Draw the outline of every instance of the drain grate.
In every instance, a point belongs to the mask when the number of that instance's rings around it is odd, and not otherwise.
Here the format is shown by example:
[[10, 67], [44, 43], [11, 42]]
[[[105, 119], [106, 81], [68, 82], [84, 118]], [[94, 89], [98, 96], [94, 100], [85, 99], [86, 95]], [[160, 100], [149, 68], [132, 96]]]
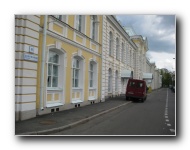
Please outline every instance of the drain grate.
[[51, 125], [56, 123], [56, 121], [52, 120], [44, 120], [40, 122], [40, 124], [47, 125]]

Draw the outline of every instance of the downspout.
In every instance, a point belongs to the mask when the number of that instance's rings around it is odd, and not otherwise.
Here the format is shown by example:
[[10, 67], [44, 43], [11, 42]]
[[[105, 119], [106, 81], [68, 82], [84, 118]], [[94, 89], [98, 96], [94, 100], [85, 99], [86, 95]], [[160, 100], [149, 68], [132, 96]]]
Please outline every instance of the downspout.
[[47, 15], [44, 15], [44, 23], [43, 32], [43, 36], [42, 51], [42, 55], [41, 66], [41, 70], [40, 85], [40, 109], [42, 110], [44, 109], [43, 106], [44, 90], [44, 73], [45, 59], [46, 44], [46, 35], [47, 21]]
[[102, 47], [101, 52], [101, 71], [100, 76], [101, 74], [100, 83], [101, 83], [100, 88], [100, 102], [102, 102], [102, 67], [103, 69], [102, 64], [102, 55], [103, 51], [102, 53], [103, 47], [103, 14], [102, 17], [102, 41], [101, 45], [102, 43], [101, 49]]
[[102, 62], [101, 67], [101, 84], [100, 89], [101, 95], [100, 102], [104, 102], [105, 100], [102, 99], [102, 95], [103, 91], [102, 92], [103, 87], [102, 89], [103, 83], [102, 85], [103, 73], [103, 55], [104, 43], [103, 45], [104, 40], [103, 37], [104, 39], [103, 33], [104, 35], [104, 15], [102, 15], [102, 44], [101, 57], [101, 64]]

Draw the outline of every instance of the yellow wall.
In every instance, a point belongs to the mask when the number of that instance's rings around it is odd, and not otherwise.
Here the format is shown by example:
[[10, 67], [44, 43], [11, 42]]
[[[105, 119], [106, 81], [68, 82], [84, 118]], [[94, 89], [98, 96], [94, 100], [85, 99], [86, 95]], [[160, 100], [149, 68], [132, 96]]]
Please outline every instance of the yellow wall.
[[[72, 86], [72, 60], [73, 53], [74, 53], [78, 52], [79, 48], [70, 44], [55, 38], [51, 36], [47, 35], [46, 42], [46, 46], [55, 45], [56, 41], [62, 42], [61, 43], [61, 48], [65, 50], [67, 55], [67, 65], [66, 70], [65, 89], [65, 104], [69, 104], [72, 98], [72, 92], [71, 94]], [[93, 58], [93, 54], [84, 50], [83, 51], [80, 47], [80, 50], [82, 50], [82, 55], [85, 59], [85, 71], [84, 96], [84, 100], [87, 101], [89, 95], [88, 91], [89, 83], [88, 77], [89, 79], [89, 60]], [[37, 106], [35, 107], [39, 108], [40, 98], [40, 77], [42, 49], [42, 40], [43, 36], [41, 32], [40, 34], [38, 51], [39, 49], [38, 60], [38, 69], [37, 88]], [[100, 84], [101, 70], [101, 57], [97, 56], [96, 55], [96, 60], [98, 63], [98, 98], [100, 98], [100, 88], [101, 82]], [[90, 36], [90, 16], [86, 16], [86, 32], [87, 36]], [[74, 32], [71, 28], [67, 27], [67, 33], [66, 37], [70, 40], [73, 40]], [[74, 15], [70, 15], [69, 17], [68, 15], [68, 22], [69, 26], [74, 27]], [[100, 32], [99, 33], [99, 39], [101, 45], [102, 25], [102, 20], [100, 20], [101, 22], [99, 28]], [[47, 67], [45, 67], [45, 77], [44, 82], [45, 82], [44, 86], [46, 87], [47, 77]], [[86, 38], [86, 47], [90, 49], [90, 42], [89, 38]], [[54, 26], [54, 29], [60, 32], [62, 32], [61, 27]], [[43, 16], [41, 16], [41, 24], [43, 27]], [[50, 100], [50, 96], [48, 96], [44, 95], [44, 96]], [[54, 98], [57, 98], [59, 96], [55, 95], [54, 94]], [[99, 46], [99, 53], [101, 50], [101, 46]], [[79, 37], [79, 42], [81, 42]], [[79, 94], [76, 95], [79, 96]]]
[[56, 24], [53, 25], [53, 30], [61, 34], [63, 33], [63, 27], [60, 26]]

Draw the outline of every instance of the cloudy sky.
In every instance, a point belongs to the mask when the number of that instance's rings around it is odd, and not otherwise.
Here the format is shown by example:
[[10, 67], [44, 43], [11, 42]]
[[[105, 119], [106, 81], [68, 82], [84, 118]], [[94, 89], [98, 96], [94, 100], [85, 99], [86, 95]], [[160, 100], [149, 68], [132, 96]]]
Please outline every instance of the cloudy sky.
[[147, 53], [147, 57], [149, 58], [151, 62], [155, 62], [158, 69], [159, 68], [166, 68], [171, 71], [175, 71], [175, 58], [174, 60], [176, 51], [175, 44], [176, 40], [175, 39], [176, 34], [175, 21], [175, 15], [118, 15], [116, 16], [123, 26], [132, 26], [132, 27], [135, 31], [137, 35], [141, 35], [148, 38], [148, 43], [149, 49]]

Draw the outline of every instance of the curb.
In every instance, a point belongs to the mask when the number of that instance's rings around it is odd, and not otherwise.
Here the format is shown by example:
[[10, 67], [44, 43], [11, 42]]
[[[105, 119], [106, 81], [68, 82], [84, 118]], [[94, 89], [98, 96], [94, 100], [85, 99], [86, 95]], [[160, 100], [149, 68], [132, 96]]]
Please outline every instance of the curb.
[[40, 131], [27, 132], [19, 134], [20, 135], [47, 135], [53, 133], [62, 131], [68, 129], [72, 128], [80, 124], [82, 124], [97, 117], [112, 111], [121, 107], [130, 103], [131, 103], [131, 101], [120, 105], [104, 111], [94, 115], [80, 120], [70, 124], [55, 128], [49, 129], [44, 130]]

